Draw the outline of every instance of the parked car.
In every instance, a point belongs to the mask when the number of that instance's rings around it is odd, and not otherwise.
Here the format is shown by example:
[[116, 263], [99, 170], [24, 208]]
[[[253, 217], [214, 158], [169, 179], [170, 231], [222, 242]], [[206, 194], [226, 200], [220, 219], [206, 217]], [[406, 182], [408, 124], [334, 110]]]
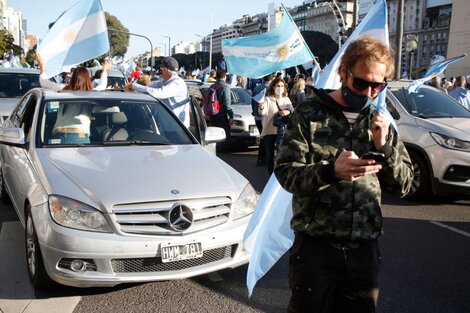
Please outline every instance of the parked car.
[[[207, 143], [224, 140], [225, 134], [222, 128], [199, 126], [196, 116], [191, 116], [193, 126], [202, 130], [201, 144], [168, 108], [157, 100], [145, 94], [104, 91], [79, 92], [67, 91], [56, 92], [35, 88], [26, 94], [0, 129], [0, 200], [10, 199], [25, 230], [25, 243], [29, 277], [33, 287], [46, 288], [52, 281], [75, 287], [112, 286], [123, 283], [142, 282], [185, 278], [227, 268], [232, 268], [246, 263], [249, 257], [243, 247], [243, 234], [257, 201], [257, 193], [243, 176], [203, 147]], [[78, 105], [90, 114], [90, 144], [67, 144], [53, 134], [54, 125], [60, 109]], [[200, 109], [194, 100], [191, 105]]]
[[461, 193], [470, 194], [470, 112], [451, 97], [433, 87], [425, 85], [421, 87], [418, 93], [408, 93], [407, 88], [411, 81], [395, 81], [388, 84], [387, 105], [398, 126], [399, 133], [407, 148], [414, 166], [414, 179], [411, 192], [408, 197], [419, 199], [425, 198], [432, 194], [442, 194]]
[[2, 123], [10, 114], [21, 97], [29, 90], [39, 86], [39, 71], [35, 69], [21, 68], [0, 68], [0, 123]]
[[[234, 121], [231, 127], [231, 136], [234, 141], [237, 141], [242, 143], [251, 144], [255, 143], [259, 141], [260, 134], [256, 126], [254, 118], [252, 114], [251, 100], [252, 98], [248, 91], [240, 87], [231, 87], [232, 108], [234, 113]], [[203, 83], [199, 81], [190, 81], [186, 81], [188, 86], [189, 92], [192, 95], [199, 101], [201, 106], [202, 106], [209, 93], [209, 89], [212, 84], [210, 83]]]
[[[120, 70], [116, 69], [110, 69], [108, 72], [108, 84], [107, 89], [123, 89], [126, 84], [126, 79], [124, 75]], [[90, 76], [93, 77], [97, 71], [101, 69], [100, 67], [95, 67], [93, 68], [88, 68], [89, 73], [90, 71]]]

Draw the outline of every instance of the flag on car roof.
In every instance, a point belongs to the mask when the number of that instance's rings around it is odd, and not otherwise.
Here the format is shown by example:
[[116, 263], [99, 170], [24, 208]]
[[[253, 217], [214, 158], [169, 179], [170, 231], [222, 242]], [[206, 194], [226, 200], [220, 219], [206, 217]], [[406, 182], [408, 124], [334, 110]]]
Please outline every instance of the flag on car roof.
[[233, 39], [222, 39], [222, 50], [227, 66], [228, 72], [242, 76], [253, 78], [259, 78], [279, 70], [310, 62], [314, 57], [312, 53], [306, 44], [295, 23], [285, 7], [283, 5], [284, 14], [279, 25], [268, 32], [253, 36]]
[[[258, 280], [266, 274], [269, 270], [277, 261], [291, 246], [295, 237], [290, 225], [290, 221], [292, 217], [292, 194], [286, 191], [281, 186], [273, 173], [261, 195], [244, 235], [244, 246], [250, 253], [250, 259], [247, 274], [247, 286], [250, 297], [254, 287]], [[338, 75], [336, 70], [339, 65], [340, 60], [345, 48], [350, 42], [364, 34], [370, 35], [383, 41], [388, 44], [387, 8], [384, 0], [379, 0], [363, 20], [326, 68], [317, 85], [320, 88], [339, 88], [340, 85], [335, 83]], [[339, 84], [339, 77], [337, 81]]]
[[434, 77], [439, 75], [444, 72], [448, 65], [462, 59], [467, 55], [465, 54], [460, 56], [456, 57], [450, 59], [437, 62], [430, 66], [424, 75], [424, 77], [420, 79], [415, 80], [409, 85], [407, 89], [409, 93], [411, 93], [418, 92], [421, 85], [426, 82], [430, 80]]
[[52, 77], [62, 72], [67, 71], [75, 65], [89, 60], [106, 53], [109, 49], [108, 35], [105, 17], [100, 0], [81, 0], [61, 15], [48, 32], [43, 40], [38, 47], [38, 51], [44, 61], [45, 66], [44, 70], [48, 78]]

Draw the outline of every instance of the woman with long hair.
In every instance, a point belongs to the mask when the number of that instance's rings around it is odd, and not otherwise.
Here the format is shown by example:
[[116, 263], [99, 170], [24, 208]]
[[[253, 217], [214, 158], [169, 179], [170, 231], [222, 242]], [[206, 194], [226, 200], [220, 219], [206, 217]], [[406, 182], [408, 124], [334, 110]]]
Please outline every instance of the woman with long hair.
[[282, 137], [287, 117], [294, 111], [294, 109], [288, 96], [287, 83], [280, 77], [276, 77], [270, 84], [267, 90], [267, 95], [264, 100], [259, 106], [259, 113], [262, 117], [263, 121], [263, 128], [261, 136], [264, 140], [266, 156], [266, 163], [269, 175], [272, 174], [274, 167], [274, 156], [276, 148], [276, 143], [277, 139]]
[[[60, 104], [55, 125], [53, 129], [53, 138], [49, 139], [48, 143], [53, 144], [83, 144], [90, 143], [89, 135], [90, 137], [91, 111], [89, 105], [78, 103], [72, 103], [68, 104]], [[38, 63], [40, 71], [40, 83], [42, 87], [56, 91], [64, 90], [73, 91], [105, 90], [107, 83], [107, 71], [111, 68], [111, 64], [107, 59], [103, 66], [103, 71], [101, 75], [100, 82], [97, 87], [93, 88], [93, 84], [88, 70], [84, 67], [77, 67], [73, 72], [68, 84], [55, 83], [49, 80], [44, 72], [44, 62], [40, 55], [36, 53]]]

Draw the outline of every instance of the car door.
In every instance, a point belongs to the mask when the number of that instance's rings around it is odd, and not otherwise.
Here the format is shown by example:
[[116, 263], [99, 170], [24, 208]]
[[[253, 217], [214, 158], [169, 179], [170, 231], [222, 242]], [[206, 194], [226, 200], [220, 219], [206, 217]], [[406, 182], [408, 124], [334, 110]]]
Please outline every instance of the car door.
[[6, 126], [22, 128], [25, 135], [26, 145], [21, 147], [13, 146], [5, 146], [2, 156], [5, 183], [10, 193], [11, 199], [21, 221], [24, 222], [24, 214], [23, 205], [26, 198], [27, 191], [34, 181], [35, 181], [31, 163], [28, 156], [28, 151], [34, 146], [32, 133], [33, 134], [32, 128], [38, 97], [35, 93], [30, 93], [23, 98], [11, 116]]

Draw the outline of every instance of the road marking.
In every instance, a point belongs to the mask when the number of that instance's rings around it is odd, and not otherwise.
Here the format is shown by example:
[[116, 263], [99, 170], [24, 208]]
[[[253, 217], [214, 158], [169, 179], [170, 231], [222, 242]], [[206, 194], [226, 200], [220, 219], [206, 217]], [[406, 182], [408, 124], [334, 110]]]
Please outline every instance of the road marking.
[[449, 226], [440, 222], [436, 221], [431, 221], [429, 222], [435, 225], [440, 227], [445, 228], [452, 231], [460, 234], [470, 238], [470, 233], [464, 231], [451, 226]]
[[71, 313], [81, 300], [81, 296], [58, 297], [54, 297], [43, 299], [35, 299], [35, 292], [29, 281], [27, 270], [24, 243], [24, 231], [22, 226], [18, 220], [14, 222], [3, 222], [0, 234], [0, 255], [9, 257], [0, 257], [0, 295], [0, 312], [5, 313], [34, 313], [38, 312], [59, 313]]

